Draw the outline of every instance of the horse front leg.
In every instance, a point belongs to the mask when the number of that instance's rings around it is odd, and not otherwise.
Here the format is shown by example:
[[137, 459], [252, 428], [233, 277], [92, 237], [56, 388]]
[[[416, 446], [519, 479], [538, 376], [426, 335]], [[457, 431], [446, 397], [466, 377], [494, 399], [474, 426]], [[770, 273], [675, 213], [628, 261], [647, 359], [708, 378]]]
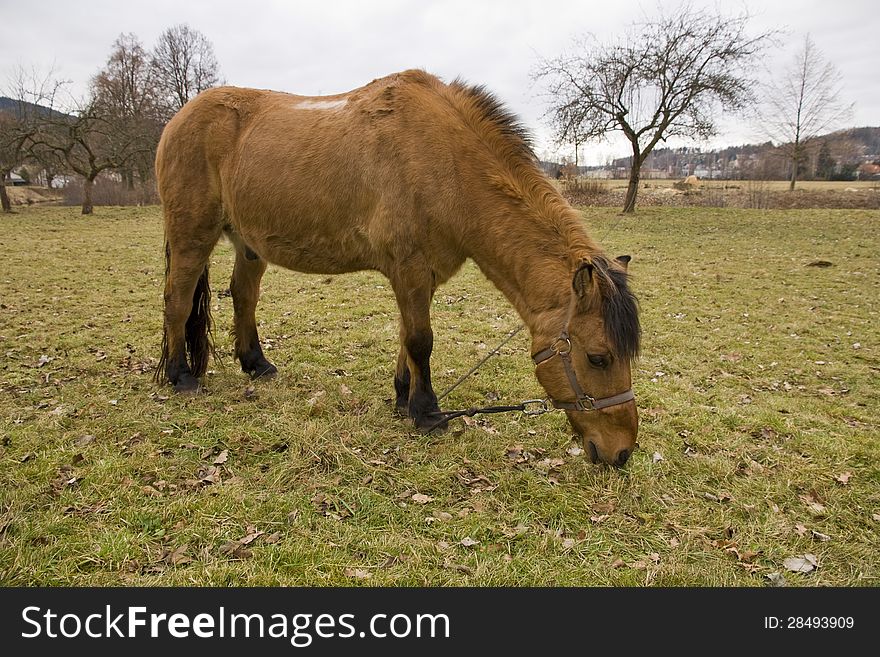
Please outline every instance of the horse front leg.
[[400, 336], [400, 346], [394, 380], [395, 396], [395, 408], [397, 413], [402, 417], [407, 417], [409, 414], [408, 408], [411, 377], [408, 364], [407, 351], [404, 345], [405, 341], [405, 335], [401, 325]]
[[433, 335], [430, 323], [430, 303], [434, 288], [430, 270], [418, 268], [400, 273], [391, 279], [401, 316], [401, 346], [395, 378], [395, 387], [398, 410], [402, 413], [404, 409], [418, 429], [427, 430], [433, 427], [442, 431], [448, 425], [444, 422], [437, 425], [439, 406], [431, 382], [430, 359], [433, 348]]
[[235, 262], [230, 287], [234, 310], [234, 321], [233, 330], [235, 338], [235, 354], [241, 365], [242, 370], [253, 378], [271, 378], [277, 374], [277, 368], [265, 358], [260, 343], [256, 324], [255, 311], [260, 291], [260, 282], [267, 266], [266, 260], [248, 257], [246, 250], [237, 248]]

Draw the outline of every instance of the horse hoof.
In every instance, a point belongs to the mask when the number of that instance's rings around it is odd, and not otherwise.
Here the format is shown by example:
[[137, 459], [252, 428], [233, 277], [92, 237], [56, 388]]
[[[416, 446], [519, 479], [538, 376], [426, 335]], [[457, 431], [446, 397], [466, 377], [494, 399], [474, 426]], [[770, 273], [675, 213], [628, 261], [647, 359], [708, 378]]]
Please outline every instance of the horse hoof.
[[183, 375], [174, 385], [174, 391], [179, 394], [188, 395], [194, 395], [198, 393], [200, 389], [200, 384], [198, 379], [190, 375]]
[[251, 379], [253, 380], [261, 378], [264, 379], [272, 379], [277, 375], [278, 371], [275, 365], [267, 361], [266, 362], [256, 367], [248, 372]]
[[431, 414], [412, 419], [417, 429], [424, 433], [439, 434], [445, 433], [448, 429], [448, 420], [442, 420], [438, 417], [430, 415]]

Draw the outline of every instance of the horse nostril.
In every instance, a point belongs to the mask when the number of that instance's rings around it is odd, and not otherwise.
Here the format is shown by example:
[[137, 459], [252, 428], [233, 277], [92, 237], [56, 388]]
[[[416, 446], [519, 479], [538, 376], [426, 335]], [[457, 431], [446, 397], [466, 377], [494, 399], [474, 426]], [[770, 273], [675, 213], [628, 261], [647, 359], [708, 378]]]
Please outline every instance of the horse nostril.
[[617, 455], [615, 462], [615, 466], [623, 466], [628, 459], [630, 455], [630, 451], [626, 449], [622, 449]]
[[588, 441], [587, 445], [589, 450], [591, 462], [595, 464], [599, 459], [597, 449], [595, 445], [592, 441]]

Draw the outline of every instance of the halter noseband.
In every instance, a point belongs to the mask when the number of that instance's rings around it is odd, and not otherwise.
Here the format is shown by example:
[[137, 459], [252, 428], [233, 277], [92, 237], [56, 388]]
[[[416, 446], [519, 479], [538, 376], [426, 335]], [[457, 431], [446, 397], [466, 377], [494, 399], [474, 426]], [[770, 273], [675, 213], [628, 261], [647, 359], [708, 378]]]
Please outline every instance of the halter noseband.
[[613, 396], [596, 399], [587, 394], [579, 384], [571, 359], [572, 343], [566, 328], [550, 346], [534, 354], [532, 358], [536, 366], [558, 355], [562, 362], [572, 390], [577, 398], [572, 402], [567, 402], [550, 399], [553, 406], [558, 409], [584, 412], [589, 411], [594, 411], [621, 404], [634, 400], [635, 396], [632, 388]]

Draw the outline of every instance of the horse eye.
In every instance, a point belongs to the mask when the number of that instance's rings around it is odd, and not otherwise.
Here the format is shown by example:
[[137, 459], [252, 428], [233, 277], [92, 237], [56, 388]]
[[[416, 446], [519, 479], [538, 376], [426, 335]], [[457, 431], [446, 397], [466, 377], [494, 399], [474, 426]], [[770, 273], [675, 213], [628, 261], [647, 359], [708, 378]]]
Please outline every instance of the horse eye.
[[588, 355], [588, 359], [591, 364], [596, 367], [604, 369], [609, 365], [609, 361], [605, 356], [601, 355]]

